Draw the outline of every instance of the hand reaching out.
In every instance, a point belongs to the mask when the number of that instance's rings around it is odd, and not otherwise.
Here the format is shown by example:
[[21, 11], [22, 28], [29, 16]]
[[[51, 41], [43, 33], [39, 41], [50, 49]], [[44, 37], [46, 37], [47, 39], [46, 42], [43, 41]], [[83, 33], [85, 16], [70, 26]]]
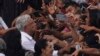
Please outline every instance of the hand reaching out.
[[52, 35], [44, 35], [44, 37], [42, 38], [46, 39], [54, 44], [56, 44], [58, 40], [59, 39], [57, 39]]
[[89, 9], [98, 9], [99, 8], [98, 5], [95, 5], [91, 4], [86, 8]]
[[91, 31], [95, 29], [95, 27], [93, 26], [83, 25], [79, 26], [84, 29], [85, 29], [86, 33], [88, 31]]

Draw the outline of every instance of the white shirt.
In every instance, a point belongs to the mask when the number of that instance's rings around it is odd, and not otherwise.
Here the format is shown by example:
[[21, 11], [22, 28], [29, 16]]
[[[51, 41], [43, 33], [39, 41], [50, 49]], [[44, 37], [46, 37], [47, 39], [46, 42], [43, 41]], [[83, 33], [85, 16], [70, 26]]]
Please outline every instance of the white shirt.
[[1, 53], [0, 52], [0, 56], [5, 56], [5, 54]]
[[32, 38], [30, 35], [22, 31], [21, 32], [21, 44], [23, 48], [23, 49], [28, 50], [35, 52], [34, 48], [36, 41], [33, 39]]
[[1, 16], [0, 19], [0, 24], [4, 29], [8, 29], [8, 27], [2, 18]]
[[58, 51], [56, 50], [54, 50], [52, 56], [58, 56]]

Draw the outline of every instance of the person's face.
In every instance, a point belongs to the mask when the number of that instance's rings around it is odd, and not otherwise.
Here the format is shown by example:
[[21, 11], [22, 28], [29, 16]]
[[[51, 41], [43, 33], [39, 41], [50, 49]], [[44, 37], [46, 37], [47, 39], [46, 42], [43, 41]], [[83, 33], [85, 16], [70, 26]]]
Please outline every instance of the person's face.
[[48, 40], [46, 48], [42, 50], [45, 52], [49, 54], [52, 54], [53, 50], [53, 43], [49, 41]]
[[36, 24], [33, 19], [29, 19], [27, 25], [28, 30], [31, 32], [33, 32], [37, 30], [37, 28]]
[[61, 0], [57, 0], [56, 2], [56, 6], [60, 8], [62, 8], [64, 5], [62, 1]]
[[34, 12], [36, 10], [34, 9], [30, 6], [29, 5], [27, 9], [30, 14]]

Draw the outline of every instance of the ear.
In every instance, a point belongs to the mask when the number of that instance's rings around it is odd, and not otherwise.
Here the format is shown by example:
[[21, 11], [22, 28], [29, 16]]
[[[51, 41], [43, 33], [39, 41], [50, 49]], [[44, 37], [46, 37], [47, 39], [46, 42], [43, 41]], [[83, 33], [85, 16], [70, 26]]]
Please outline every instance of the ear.
[[28, 26], [26, 24], [24, 27], [25, 32], [27, 30]]

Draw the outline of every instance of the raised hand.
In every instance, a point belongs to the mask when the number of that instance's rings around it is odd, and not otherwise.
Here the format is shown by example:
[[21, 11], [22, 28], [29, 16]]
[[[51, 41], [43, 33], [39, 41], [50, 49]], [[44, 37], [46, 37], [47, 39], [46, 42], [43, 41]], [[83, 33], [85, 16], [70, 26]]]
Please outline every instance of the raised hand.
[[46, 9], [46, 5], [44, 1], [45, 0], [42, 0], [42, 7], [41, 8], [45, 10]]
[[51, 1], [47, 6], [46, 4], [47, 9], [50, 14], [54, 14], [57, 8], [55, 5], [55, 1]]

